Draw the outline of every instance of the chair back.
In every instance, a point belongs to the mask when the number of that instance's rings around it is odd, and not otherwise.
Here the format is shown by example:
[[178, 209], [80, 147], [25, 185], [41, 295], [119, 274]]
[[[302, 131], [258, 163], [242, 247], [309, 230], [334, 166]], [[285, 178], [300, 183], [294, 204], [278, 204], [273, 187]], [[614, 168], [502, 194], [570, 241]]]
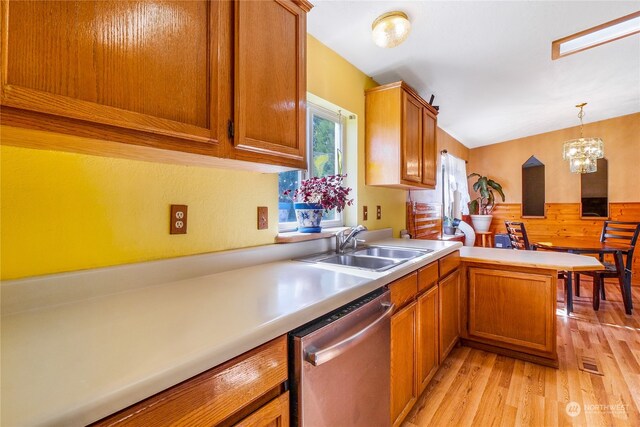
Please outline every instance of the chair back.
[[531, 246], [528, 238], [524, 223], [520, 222], [509, 221], [505, 221], [505, 224], [513, 249], [520, 250], [531, 250]]
[[603, 225], [600, 241], [613, 244], [627, 245], [631, 247], [627, 254], [625, 265], [626, 270], [631, 270], [634, 250], [640, 233], [640, 222], [620, 221], [605, 221]]

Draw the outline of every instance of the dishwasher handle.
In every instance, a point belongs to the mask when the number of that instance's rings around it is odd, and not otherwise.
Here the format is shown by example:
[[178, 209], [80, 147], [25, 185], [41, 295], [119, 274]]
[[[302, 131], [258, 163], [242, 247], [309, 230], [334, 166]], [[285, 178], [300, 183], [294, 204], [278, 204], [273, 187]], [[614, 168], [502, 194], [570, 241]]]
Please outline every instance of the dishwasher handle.
[[383, 303], [382, 306], [387, 308], [379, 317], [362, 329], [349, 337], [329, 347], [312, 352], [306, 354], [305, 359], [314, 366], [318, 366], [331, 360], [340, 355], [355, 345], [364, 338], [368, 336], [376, 327], [380, 323], [390, 316], [395, 307], [394, 304], [389, 304]]

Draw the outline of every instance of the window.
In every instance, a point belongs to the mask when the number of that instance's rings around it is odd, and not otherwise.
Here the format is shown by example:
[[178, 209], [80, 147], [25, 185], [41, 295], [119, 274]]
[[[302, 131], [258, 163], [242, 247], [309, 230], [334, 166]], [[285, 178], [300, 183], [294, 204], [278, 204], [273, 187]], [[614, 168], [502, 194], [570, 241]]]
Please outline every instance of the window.
[[545, 217], [545, 165], [532, 155], [522, 166], [522, 217]]
[[580, 174], [581, 182], [581, 218], [608, 218], [609, 214], [608, 209], [608, 163], [606, 158], [597, 159], [597, 172]]
[[[293, 230], [297, 227], [295, 213], [291, 200], [281, 194], [287, 189], [296, 190], [301, 180], [314, 176], [319, 177], [343, 173], [342, 168], [343, 161], [344, 117], [340, 112], [334, 112], [312, 103], [307, 103], [307, 139], [308, 171], [287, 171], [279, 174], [279, 227], [280, 231]], [[340, 226], [344, 224], [342, 214], [333, 210], [323, 215], [322, 227]]]

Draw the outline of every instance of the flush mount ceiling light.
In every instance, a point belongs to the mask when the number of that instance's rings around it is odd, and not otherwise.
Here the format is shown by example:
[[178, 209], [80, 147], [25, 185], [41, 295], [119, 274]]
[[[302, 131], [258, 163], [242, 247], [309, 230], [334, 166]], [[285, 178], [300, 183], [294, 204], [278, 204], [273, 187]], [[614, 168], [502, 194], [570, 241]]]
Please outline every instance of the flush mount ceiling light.
[[577, 33], [552, 42], [552, 58], [553, 60], [616, 40], [621, 38], [640, 33], [640, 12], [636, 12], [608, 22]]
[[580, 138], [567, 141], [563, 144], [563, 160], [569, 160], [571, 173], [591, 173], [597, 171], [597, 159], [604, 158], [604, 144], [602, 139], [598, 138], [583, 138], [583, 121], [584, 113], [583, 108], [588, 103], [582, 103], [575, 106], [580, 109], [578, 115], [580, 122]]
[[374, 43], [380, 47], [387, 48], [391, 48], [397, 46], [407, 39], [411, 26], [410, 21], [405, 13], [398, 11], [392, 11], [379, 16], [372, 24], [372, 36]]

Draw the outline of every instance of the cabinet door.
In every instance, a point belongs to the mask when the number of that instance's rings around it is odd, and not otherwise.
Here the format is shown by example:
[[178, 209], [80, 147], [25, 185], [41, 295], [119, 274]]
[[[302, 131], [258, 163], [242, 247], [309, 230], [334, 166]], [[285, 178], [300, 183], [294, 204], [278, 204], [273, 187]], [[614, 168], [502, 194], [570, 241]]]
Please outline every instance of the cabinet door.
[[236, 131], [232, 156], [239, 159], [283, 165], [306, 169], [305, 153], [306, 149], [305, 126], [306, 70], [305, 48], [306, 44], [306, 12], [291, 0], [267, 0], [263, 1], [236, 1], [235, 6], [235, 115]]
[[[136, 138], [133, 143], [156, 146], [157, 135], [177, 138], [186, 145], [171, 148], [215, 155], [220, 137], [219, 110], [222, 98], [230, 99], [230, 92], [220, 93], [219, 76], [217, 65], [223, 61], [224, 49], [218, 49], [220, 41], [221, 2], [195, 1], [16, 1], [2, 2], [3, 27], [2, 32], [2, 105], [47, 115], [31, 119], [41, 128], [45, 119], [50, 120], [52, 130], [76, 134], [86, 133], [86, 123], [98, 124], [91, 136], [117, 131], [129, 136], [132, 130], [156, 135], [147, 140]], [[74, 132], [74, 124], [85, 130]]]
[[469, 336], [493, 343], [500, 343], [502, 347], [518, 350], [527, 349], [542, 353], [555, 354], [555, 321], [556, 276], [548, 274], [536, 274], [493, 269], [469, 268], [468, 326]]
[[436, 116], [431, 113], [427, 108], [423, 108], [423, 131], [422, 135], [423, 151], [423, 160], [422, 183], [433, 188], [435, 188], [437, 170], [436, 169], [437, 150], [436, 141], [436, 131], [437, 125]]
[[263, 427], [267, 426], [276, 427], [289, 427], [289, 393], [288, 391], [262, 407], [252, 414], [235, 425], [235, 427]]
[[418, 100], [403, 90], [402, 95], [402, 124], [401, 147], [401, 179], [410, 183], [422, 183], [422, 165], [422, 105]]
[[395, 426], [400, 424], [404, 419], [417, 399], [418, 394], [416, 372], [416, 320], [417, 310], [414, 302], [391, 317], [391, 423]]
[[436, 285], [427, 292], [420, 296], [417, 301], [417, 365], [418, 393], [422, 393], [435, 373], [439, 365], [438, 338], [438, 286]]
[[439, 282], [439, 330], [440, 340], [439, 345], [440, 361], [443, 361], [449, 353], [457, 341], [459, 336], [459, 315], [460, 275], [459, 271], [455, 271]]

